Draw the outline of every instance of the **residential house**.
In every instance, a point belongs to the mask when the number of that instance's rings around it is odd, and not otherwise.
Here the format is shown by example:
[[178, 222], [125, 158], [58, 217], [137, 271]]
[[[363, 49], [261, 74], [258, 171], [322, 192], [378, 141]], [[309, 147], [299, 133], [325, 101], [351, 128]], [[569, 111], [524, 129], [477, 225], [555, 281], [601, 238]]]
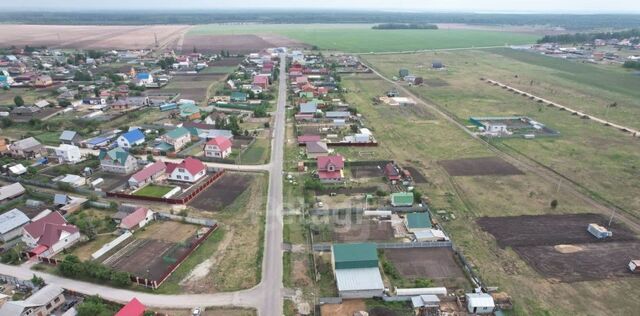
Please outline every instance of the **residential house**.
[[400, 172], [392, 162], [385, 164], [384, 171], [384, 172], [386, 179], [392, 183], [394, 183], [402, 178], [401, 177]]
[[315, 103], [310, 102], [306, 103], [300, 104], [300, 109], [299, 113], [302, 114], [315, 114], [317, 111], [317, 104]]
[[29, 251], [33, 255], [37, 255], [47, 257], [54, 255], [65, 249], [70, 247], [80, 240], [80, 231], [76, 226], [69, 224], [59, 212], [55, 211], [23, 227], [22, 241], [33, 250]]
[[82, 140], [80, 136], [76, 131], [66, 130], [61, 133], [59, 140], [62, 143], [60, 144], [76, 145], [76, 146], [80, 144]]
[[206, 172], [207, 168], [200, 160], [190, 157], [188, 157], [178, 164], [174, 163], [166, 163], [167, 166], [166, 171], [169, 176], [168, 178], [171, 180], [194, 183], [206, 176]]
[[379, 263], [377, 249], [375, 243], [355, 243], [353, 244], [333, 244], [331, 253], [332, 257], [332, 266], [338, 290], [339, 296], [346, 299], [382, 297], [384, 286], [379, 269]]
[[154, 212], [149, 209], [142, 207], [140, 207], [130, 214], [124, 217], [119, 224], [119, 228], [125, 230], [134, 231], [145, 226], [148, 223], [154, 219]]
[[179, 127], [172, 130], [161, 136], [162, 141], [172, 146], [174, 151], [177, 152], [181, 150], [184, 146], [191, 142], [191, 135], [188, 129], [183, 127]]
[[134, 298], [115, 314], [115, 316], [143, 316], [145, 312], [145, 306], [136, 298]]
[[154, 82], [153, 76], [149, 73], [138, 73], [136, 76], [135, 80], [137, 85], [140, 86], [145, 86]]
[[307, 158], [313, 159], [317, 158], [321, 156], [325, 156], [330, 152], [326, 143], [321, 141], [313, 141], [311, 142], [306, 142], [305, 144], [306, 148], [306, 152]]
[[125, 149], [129, 149], [135, 146], [144, 144], [145, 140], [145, 136], [141, 130], [137, 129], [133, 129], [119, 136], [116, 140], [117, 145]]
[[340, 155], [335, 155], [333, 156], [320, 156], [316, 158], [317, 169], [317, 173], [321, 183], [339, 183], [344, 181], [344, 158]]
[[13, 157], [17, 157], [29, 159], [40, 157], [46, 151], [43, 145], [33, 137], [31, 137], [24, 139], [20, 140], [13, 143], [9, 146], [9, 152]]
[[257, 75], [253, 77], [253, 80], [252, 85], [258, 86], [262, 88], [263, 89], [267, 89], [269, 85], [269, 77], [266, 75]]
[[101, 168], [106, 172], [121, 174], [129, 174], [137, 169], [137, 161], [135, 157], [120, 147], [117, 147], [108, 151], [103, 148], [100, 152], [99, 157]]
[[144, 168], [133, 175], [128, 181], [129, 186], [133, 188], [141, 187], [148, 183], [159, 180], [165, 176], [166, 164], [162, 161], [157, 161], [151, 164], [150, 164]]
[[0, 309], [0, 316], [43, 316], [52, 315], [53, 312], [65, 303], [64, 290], [59, 286], [52, 284], [48, 284], [24, 300], [16, 301], [7, 301]]
[[413, 213], [406, 214], [405, 219], [405, 225], [407, 229], [410, 233], [414, 233], [422, 231], [431, 230], [432, 226], [431, 220], [428, 212], [415, 212]]
[[11, 115], [13, 116], [17, 116], [22, 118], [27, 119], [36, 115], [41, 109], [35, 106], [20, 106], [15, 108], [11, 111]]
[[297, 137], [297, 141], [299, 145], [303, 145], [310, 142], [316, 142], [321, 141], [321, 137], [322, 136], [318, 135], [304, 134], [306, 135], [301, 135]]
[[204, 147], [204, 151], [205, 157], [216, 158], [224, 158], [228, 157], [231, 153], [232, 149], [232, 144], [230, 140], [225, 137], [219, 136], [210, 140], [206, 143]]
[[76, 164], [82, 160], [80, 149], [76, 145], [62, 144], [60, 146], [54, 149], [55, 155], [59, 162], [62, 163]]
[[5, 213], [0, 214], [0, 242], [4, 243], [13, 239], [21, 235], [22, 231], [22, 227], [27, 224], [30, 220], [23, 212], [15, 208]]
[[248, 97], [246, 93], [237, 91], [235, 91], [231, 93], [230, 100], [232, 102], [246, 102]]
[[11, 184], [0, 187], [0, 202], [2, 202], [10, 200], [21, 196], [25, 193], [26, 193], [26, 189], [18, 182], [16, 182]]
[[34, 87], [39, 88], [49, 87], [49, 86], [53, 85], [53, 80], [51, 76], [45, 75], [40, 75], [36, 77], [33, 84]]

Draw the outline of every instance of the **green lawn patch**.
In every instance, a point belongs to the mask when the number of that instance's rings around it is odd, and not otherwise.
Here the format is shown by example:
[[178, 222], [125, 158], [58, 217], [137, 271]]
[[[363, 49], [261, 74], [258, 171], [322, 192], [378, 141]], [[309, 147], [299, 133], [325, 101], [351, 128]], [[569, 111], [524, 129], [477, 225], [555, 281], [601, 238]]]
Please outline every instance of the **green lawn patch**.
[[133, 195], [137, 196], [158, 197], [162, 197], [173, 189], [175, 187], [168, 186], [164, 186], [152, 184], [150, 184], [133, 193]]

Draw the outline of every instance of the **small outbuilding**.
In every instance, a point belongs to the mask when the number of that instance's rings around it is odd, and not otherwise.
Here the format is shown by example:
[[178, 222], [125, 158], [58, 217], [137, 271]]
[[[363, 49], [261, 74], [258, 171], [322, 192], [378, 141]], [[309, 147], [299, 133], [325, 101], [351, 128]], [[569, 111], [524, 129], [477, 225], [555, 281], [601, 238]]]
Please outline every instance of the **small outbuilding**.
[[338, 290], [340, 296], [344, 298], [369, 298], [381, 296], [384, 290], [384, 286], [378, 266], [377, 246], [372, 243], [357, 243], [355, 244], [334, 244], [332, 247], [332, 262]]
[[391, 194], [391, 205], [395, 207], [409, 207], [413, 205], [414, 197], [413, 193], [411, 192], [397, 192], [399, 193], [395, 193]]
[[495, 303], [491, 295], [486, 293], [466, 293], [467, 308], [469, 313], [478, 314], [489, 314], [493, 312], [495, 308]]

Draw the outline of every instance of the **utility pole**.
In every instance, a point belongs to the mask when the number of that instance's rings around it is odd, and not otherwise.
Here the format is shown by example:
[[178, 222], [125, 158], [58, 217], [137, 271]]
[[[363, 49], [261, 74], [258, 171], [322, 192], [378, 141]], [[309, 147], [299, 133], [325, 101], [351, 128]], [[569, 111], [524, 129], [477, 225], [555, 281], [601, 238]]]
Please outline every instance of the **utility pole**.
[[157, 33], [154, 33], [155, 43], [155, 47], [157, 48], [159, 47], [158, 36], [157, 38]]

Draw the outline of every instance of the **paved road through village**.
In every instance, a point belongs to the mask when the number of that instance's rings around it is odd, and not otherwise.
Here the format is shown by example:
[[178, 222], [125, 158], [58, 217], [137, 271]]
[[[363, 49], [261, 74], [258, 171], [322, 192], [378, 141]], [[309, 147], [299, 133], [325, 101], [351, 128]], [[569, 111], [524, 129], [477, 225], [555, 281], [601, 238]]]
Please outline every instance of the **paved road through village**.
[[65, 278], [31, 270], [29, 264], [21, 266], [12, 266], [0, 264], [0, 274], [10, 275], [23, 279], [30, 279], [35, 274], [41, 276], [48, 283], [56, 284], [70, 290], [89, 295], [99, 295], [106, 299], [124, 303], [135, 297], [147, 306], [165, 308], [190, 308], [198, 306], [229, 306], [252, 307], [257, 309], [259, 316], [279, 316], [283, 314], [283, 285], [282, 281], [283, 265], [282, 257], [283, 223], [282, 215], [283, 209], [283, 167], [285, 127], [285, 110], [287, 94], [285, 56], [281, 55], [280, 76], [277, 104], [272, 142], [271, 159], [269, 164], [258, 166], [215, 165], [231, 169], [250, 170], [268, 170], [270, 174], [266, 215], [265, 242], [262, 270], [262, 281], [253, 288], [241, 291], [210, 294], [195, 294], [161, 295], [114, 288], [99, 285]]

